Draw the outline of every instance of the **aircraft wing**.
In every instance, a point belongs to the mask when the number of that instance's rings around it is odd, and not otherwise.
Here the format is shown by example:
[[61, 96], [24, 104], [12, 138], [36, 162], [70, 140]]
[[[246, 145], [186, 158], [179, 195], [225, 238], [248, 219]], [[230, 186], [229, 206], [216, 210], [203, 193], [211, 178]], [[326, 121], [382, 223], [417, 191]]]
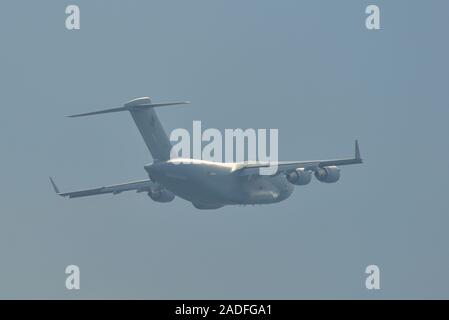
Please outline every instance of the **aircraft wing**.
[[277, 173], [286, 172], [300, 168], [302, 168], [306, 170], [315, 171], [320, 168], [328, 166], [341, 166], [346, 165], [359, 164], [363, 163], [359, 149], [358, 142], [356, 139], [355, 144], [355, 154], [353, 158], [334, 159], [326, 160], [298, 161], [287, 161], [272, 163], [274, 162], [258, 163], [245, 163], [240, 166], [236, 168], [235, 172], [239, 175], [245, 176], [248, 175], [259, 175], [259, 169], [264, 167], [277, 166], [278, 168]]
[[115, 195], [125, 191], [130, 191], [134, 190], [137, 192], [147, 192], [150, 188], [155, 186], [155, 183], [148, 179], [114, 185], [97, 187], [97, 188], [88, 189], [75, 191], [71, 192], [60, 192], [58, 188], [52, 178], [50, 176], [50, 181], [52, 185], [55, 192], [59, 195], [63, 197], [75, 198], [102, 194], [106, 194], [111, 193]]

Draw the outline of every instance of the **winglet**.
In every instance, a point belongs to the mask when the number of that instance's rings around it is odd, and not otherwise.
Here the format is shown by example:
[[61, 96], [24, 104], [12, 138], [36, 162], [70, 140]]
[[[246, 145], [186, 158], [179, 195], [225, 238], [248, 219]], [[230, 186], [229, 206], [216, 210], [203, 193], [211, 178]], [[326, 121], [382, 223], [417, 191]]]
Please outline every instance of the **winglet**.
[[55, 193], [59, 195], [60, 193], [60, 192], [57, 186], [52, 178], [53, 177], [49, 177], [50, 181], [55, 192]]
[[359, 148], [358, 140], [355, 140], [355, 159], [358, 160], [362, 161]]

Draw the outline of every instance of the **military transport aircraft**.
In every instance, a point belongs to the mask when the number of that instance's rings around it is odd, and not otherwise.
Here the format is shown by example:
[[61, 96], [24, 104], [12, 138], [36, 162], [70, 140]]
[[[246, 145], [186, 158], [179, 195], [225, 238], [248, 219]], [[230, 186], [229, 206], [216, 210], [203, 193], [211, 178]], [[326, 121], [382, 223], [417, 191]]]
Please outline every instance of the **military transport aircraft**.
[[[153, 163], [143, 166], [150, 178], [143, 180], [71, 192], [60, 192], [52, 178], [50, 180], [55, 192], [60, 196], [72, 198], [111, 193], [116, 194], [126, 191], [146, 192], [151, 199], [157, 202], [170, 202], [177, 196], [190, 202], [198, 209], [215, 209], [228, 205], [240, 205], [276, 203], [287, 199], [292, 193], [295, 185], [301, 186], [310, 183], [313, 174], [319, 182], [332, 183], [339, 181], [340, 175], [339, 166], [357, 164], [362, 164], [357, 139], [355, 143], [355, 154], [353, 158], [327, 160], [278, 162], [274, 163], [250, 162], [241, 162], [227, 163], [202, 160], [170, 157], [172, 145], [153, 108], [174, 105], [185, 104], [190, 102], [152, 103], [151, 98], [145, 97], [130, 101], [119, 107], [93, 112], [74, 115], [68, 117], [78, 117], [124, 111], [129, 111], [153, 158]], [[270, 175], [260, 175], [260, 169], [271, 165], [277, 165], [277, 173]]]

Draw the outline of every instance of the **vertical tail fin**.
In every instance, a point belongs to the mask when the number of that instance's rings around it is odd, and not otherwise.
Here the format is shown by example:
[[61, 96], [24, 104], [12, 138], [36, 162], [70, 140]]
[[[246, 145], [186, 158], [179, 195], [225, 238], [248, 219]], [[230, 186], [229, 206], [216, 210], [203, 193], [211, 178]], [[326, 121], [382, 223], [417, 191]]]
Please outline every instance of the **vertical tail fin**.
[[152, 156], [155, 161], [162, 161], [170, 159], [171, 144], [167, 135], [158, 118], [157, 114], [153, 108], [132, 108], [141, 104], [151, 104], [151, 100], [148, 98], [142, 98], [133, 100], [125, 104], [125, 108], [129, 108], [132, 117]]
[[146, 97], [135, 99], [124, 104], [124, 106], [98, 111], [68, 116], [71, 117], [77, 117], [100, 114], [124, 111], [129, 111], [138, 129], [152, 156], [155, 161], [162, 161], [170, 159], [171, 144], [168, 137], [153, 108], [158, 107], [183, 104], [187, 104], [190, 102], [156, 103], [152, 103], [150, 98]]

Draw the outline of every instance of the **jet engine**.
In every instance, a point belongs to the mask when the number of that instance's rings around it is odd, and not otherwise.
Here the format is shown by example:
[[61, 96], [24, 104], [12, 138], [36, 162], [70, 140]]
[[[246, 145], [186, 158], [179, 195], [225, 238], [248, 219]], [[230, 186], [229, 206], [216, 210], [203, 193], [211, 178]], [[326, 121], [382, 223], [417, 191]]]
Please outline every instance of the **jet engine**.
[[165, 203], [170, 202], [175, 198], [175, 196], [172, 192], [168, 190], [163, 188], [157, 187], [158, 188], [153, 188], [149, 190], [148, 195], [151, 199], [157, 202]]
[[302, 168], [298, 168], [298, 169], [288, 172], [286, 176], [287, 180], [291, 183], [295, 185], [306, 185], [310, 183], [312, 176], [312, 172], [304, 169]]
[[316, 170], [315, 173], [315, 177], [321, 182], [329, 183], [333, 183], [338, 181], [340, 177], [340, 170], [338, 167], [334, 166], [326, 166], [328, 167], [323, 167]]

